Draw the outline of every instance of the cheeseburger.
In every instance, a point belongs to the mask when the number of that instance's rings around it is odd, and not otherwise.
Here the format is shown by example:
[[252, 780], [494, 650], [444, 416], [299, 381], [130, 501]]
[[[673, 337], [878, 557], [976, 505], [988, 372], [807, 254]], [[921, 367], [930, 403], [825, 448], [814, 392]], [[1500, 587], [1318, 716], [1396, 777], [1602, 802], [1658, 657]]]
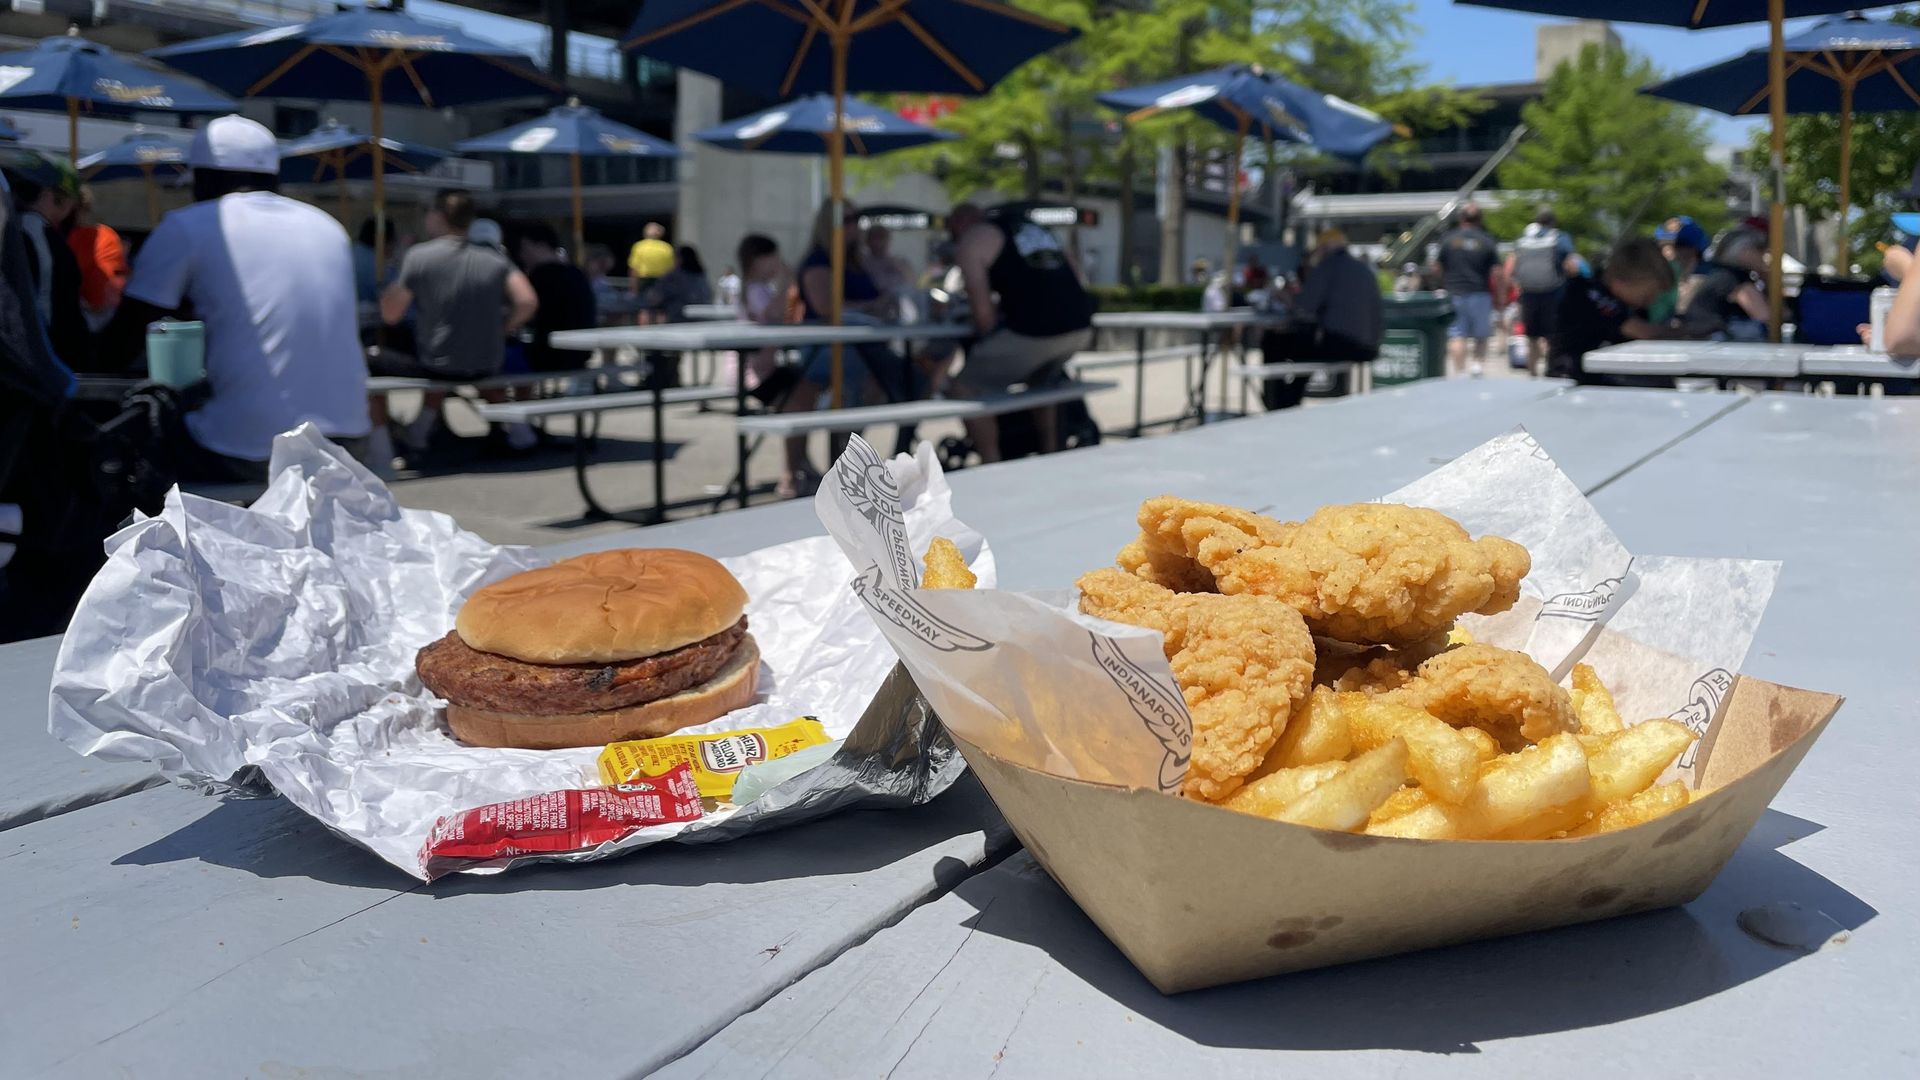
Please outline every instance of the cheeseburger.
[[718, 561], [694, 552], [671, 549], [623, 549], [580, 556], [513, 576], [478, 590], [460, 609], [454, 631], [420, 651], [415, 665], [423, 685], [448, 702], [447, 719], [454, 736], [471, 745], [539, 749], [603, 745], [615, 741], [655, 737], [716, 719], [754, 699], [759, 655], [744, 614], [747, 595], [736, 579]]

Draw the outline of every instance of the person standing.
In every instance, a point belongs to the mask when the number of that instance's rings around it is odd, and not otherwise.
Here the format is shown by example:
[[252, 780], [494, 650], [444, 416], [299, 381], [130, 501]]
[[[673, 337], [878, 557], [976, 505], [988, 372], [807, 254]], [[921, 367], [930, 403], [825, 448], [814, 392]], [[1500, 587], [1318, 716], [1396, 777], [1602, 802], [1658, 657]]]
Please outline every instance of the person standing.
[[[1261, 344], [1265, 364], [1296, 361], [1348, 361], [1370, 364], [1377, 356], [1384, 333], [1384, 305], [1377, 275], [1370, 265], [1350, 252], [1346, 236], [1339, 229], [1327, 229], [1318, 238], [1312, 264], [1301, 292], [1289, 310], [1286, 321], [1279, 329], [1266, 332]], [[1301, 404], [1307, 379], [1298, 376], [1289, 381], [1267, 380], [1263, 388], [1264, 402], [1269, 411]]]
[[1568, 278], [1578, 275], [1578, 261], [1570, 235], [1558, 228], [1556, 216], [1551, 207], [1542, 206], [1515, 244], [1506, 266], [1506, 273], [1519, 291], [1520, 321], [1525, 331], [1529, 373], [1536, 375], [1543, 373], [1556, 316]]
[[180, 479], [216, 482], [265, 481], [274, 437], [307, 421], [358, 457], [369, 429], [365, 363], [358, 337], [349, 236], [324, 210], [278, 195], [279, 149], [271, 131], [253, 120], [233, 114], [216, 119], [195, 133], [188, 155], [195, 203], [167, 214], [139, 251], [118, 310], [102, 338], [107, 357], [130, 362], [143, 349], [147, 325], [188, 306], [205, 327], [205, 366], [211, 397], [184, 419], [190, 439]]
[[642, 325], [657, 321], [659, 303], [655, 295], [657, 283], [675, 268], [676, 254], [673, 247], [666, 240], [666, 229], [662, 223], [655, 221], [644, 225], [642, 239], [634, 243], [629, 251], [630, 291], [636, 302], [639, 312], [637, 320]]
[[532, 337], [526, 352], [529, 367], [533, 372], [572, 371], [585, 367], [591, 352], [553, 348], [550, 342], [552, 332], [594, 328], [597, 324], [596, 298], [586, 272], [565, 259], [556, 230], [544, 222], [534, 222], [521, 230], [518, 246], [521, 264], [537, 299], [537, 310], [528, 325]]
[[1454, 320], [1449, 329], [1448, 376], [1467, 374], [1477, 378], [1482, 375], [1492, 330], [1494, 294], [1505, 292], [1496, 240], [1483, 228], [1483, 213], [1479, 205], [1469, 202], [1459, 209], [1455, 226], [1441, 238], [1435, 268], [1454, 307]]
[[[469, 191], [452, 189], [439, 192], [425, 219], [429, 239], [408, 249], [396, 278], [381, 296], [382, 321], [394, 326], [414, 310], [417, 357], [413, 362], [377, 364], [382, 375], [419, 376], [451, 382], [472, 382], [498, 374], [505, 363], [505, 339], [515, 335], [536, 313], [539, 301], [528, 279], [494, 245], [469, 241], [469, 231], [475, 222], [475, 204]], [[446, 391], [426, 391], [420, 413], [401, 434], [402, 450], [423, 454], [439, 421]], [[537, 443], [532, 430], [524, 424], [507, 425], [507, 441], [514, 450], [526, 450]]]
[[82, 185], [72, 225], [68, 232], [68, 244], [76, 259], [80, 275], [80, 300], [89, 328], [96, 331], [104, 327], [119, 304], [129, 273], [124, 245], [117, 231], [93, 218], [92, 188]]
[[82, 303], [82, 277], [79, 262], [68, 242], [67, 231], [78, 206], [80, 187], [77, 175], [63, 158], [53, 162], [57, 173], [50, 185], [30, 188], [23, 179], [15, 189], [21, 208], [20, 223], [28, 245], [36, 306], [56, 354], [64, 363], [78, 371], [91, 371], [95, 368], [94, 344]]

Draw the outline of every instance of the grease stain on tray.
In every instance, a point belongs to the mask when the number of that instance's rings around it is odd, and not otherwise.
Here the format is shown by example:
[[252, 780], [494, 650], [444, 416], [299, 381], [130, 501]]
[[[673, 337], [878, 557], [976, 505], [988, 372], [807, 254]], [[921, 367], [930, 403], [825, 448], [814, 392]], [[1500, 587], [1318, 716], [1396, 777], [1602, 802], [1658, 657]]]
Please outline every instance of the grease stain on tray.
[[1739, 913], [1736, 922], [1747, 934], [1769, 944], [1811, 953], [1826, 946], [1845, 942], [1851, 936], [1847, 930], [1824, 912], [1793, 902], [1781, 901], [1746, 909]]

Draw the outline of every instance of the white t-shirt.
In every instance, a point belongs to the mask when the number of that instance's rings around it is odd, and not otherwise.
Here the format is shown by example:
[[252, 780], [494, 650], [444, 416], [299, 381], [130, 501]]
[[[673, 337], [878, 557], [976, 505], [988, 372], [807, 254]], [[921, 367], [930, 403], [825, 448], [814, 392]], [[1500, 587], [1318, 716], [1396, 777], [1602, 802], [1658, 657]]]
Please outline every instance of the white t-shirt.
[[364, 353], [360, 347], [349, 236], [331, 216], [312, 206], [268, 192], [244, 192], [190, 205], [167, 214], [140, 250], [124, 295], [170, 310], [190, 300], [196, 317], [205, 324], [206, 364], [211, 400], [185, 418], [190, 432], [205, 448], [232, 457], [256, 461], [269, 459], [273, 437], [309, 420], [333, 438], [356, 438], [369, 434]]

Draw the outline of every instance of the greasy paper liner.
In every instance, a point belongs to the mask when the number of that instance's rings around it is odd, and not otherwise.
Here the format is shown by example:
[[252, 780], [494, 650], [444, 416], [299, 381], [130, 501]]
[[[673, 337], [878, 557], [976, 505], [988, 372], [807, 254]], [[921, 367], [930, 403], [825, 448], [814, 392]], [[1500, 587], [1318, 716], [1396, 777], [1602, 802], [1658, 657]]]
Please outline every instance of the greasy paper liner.
[[1841, 704], [1840, 697], [1739, 677], [1701, 761], [1700, 783], [1707, 794], [1655, 822], [1592, 837], [1531, 841], [1423, 840], [1359, 835], [1289, 824], [1145, 790], [1063, 778], [1008, 762], [956, 737], [963, 755], [1029, 852], [1158, 990], [1170, 993], [1681, 905], [1699, 896], [1724, 866]]

